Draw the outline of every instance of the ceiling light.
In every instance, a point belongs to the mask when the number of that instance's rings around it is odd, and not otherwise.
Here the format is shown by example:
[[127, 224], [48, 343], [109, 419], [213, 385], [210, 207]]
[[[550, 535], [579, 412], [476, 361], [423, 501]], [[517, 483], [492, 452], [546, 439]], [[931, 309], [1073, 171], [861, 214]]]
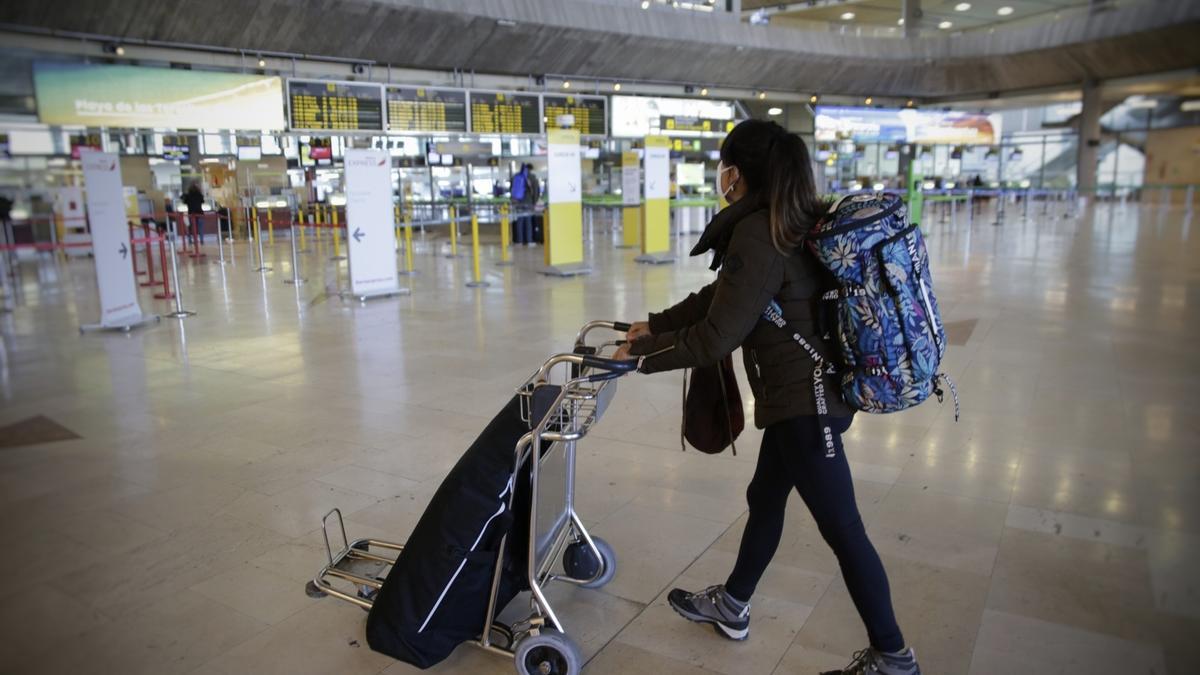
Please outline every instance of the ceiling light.
[[914, 107], [914, 100], [910, 99], [906, 102], [906, 106], [910, 108]]
[[956, 11], [963, 12], [970, 10], [972, 6], [969, 2], [961, 2], [956, 4], [954, 8]]
[[776, 116], [782, 114], [783, 110], [779, 107], [772, 107], [768, 109], [767, 114], [772, 116]]
[[814, 94], [809, 98], [810, 104], [815, 104], [817, 103], [819, 99], [818, 95]]
[[257, 62], [259, 68], [265, 68], [266, 66], [266, 60], [260, 57]]
[[854, 12], [848, 12], [841, 13], [840, 17], [842, 20], [849, 21], [854, 19], [856, 15]]
[[700, 91], [701, 96], [706, 96], [710, 93], [709, 92], [708, 88], [704, 87]]
[[1137, 99], [1135, 100], [1127, 101], [1127, 105], [1132, 108], [1141, 109], [1148, 109], [1157, 107], [1157, 101], [1153, 99]]
[[118, 45], [115, 49], [115, 54], [119, 56], [123, 56], [125, 53], [125, 48], [122, 46]]
[[644, 10], [649, 8], [650, 4], [649, 0], [643, 0], [641, 4], [641, 8]]
[[902, 26], [905, 24], [905, 20], [904, 18], [900, 18], [897, 22], [897, 25]]
[[997, 9], [997, 14], [1001, 16], [1006, 16], [1011, 15], [1014, 11], [1013, 7], [1009, 6], [1003, 6]]
[[571, 82], [569, 81], [564, 81], [561, 88], [568, 89], [571, 87]]
[[953, 22], [946, 20], [948, 21], [943, 21], [938, 24], [938, 28], [944, 30], [950, 29], [953, 25]]
[[621, 83], [617, 82], [619, 83], [614, 83], [612, 87], [614, 91], [620, 91], [622, 87]]
[[1191, 112], [1200, 111], [1200, 99], [1192, 99], [1194, 100], [1183, 101], [1180, 105], [1180, 110], [1183, 112]]
[[761, 101], [762, 100], [766, 98], [766, 93], [765, 91], [761, 91], [758, 93], [758, 97]]
[[864, 100], [864, 104], [868, 106], [872, 105], [873, 101], [873, 97], [868, 97]]

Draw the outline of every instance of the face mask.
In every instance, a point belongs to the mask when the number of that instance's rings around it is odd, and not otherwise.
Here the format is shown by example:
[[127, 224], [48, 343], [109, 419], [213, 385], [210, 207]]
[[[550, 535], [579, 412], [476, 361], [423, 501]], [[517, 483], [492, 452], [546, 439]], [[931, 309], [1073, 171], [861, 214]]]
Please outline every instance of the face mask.
[[715, 190], [720, 199], [724, 199], [729, 202], [728, 195], [733, 189], [734, 185], [730, 183], [729, 187], [723, 190], [721, 186], [722, 176], [724, 172], [733, 168], [734, 167], [726, 167], [719, 161], [717, 170]]

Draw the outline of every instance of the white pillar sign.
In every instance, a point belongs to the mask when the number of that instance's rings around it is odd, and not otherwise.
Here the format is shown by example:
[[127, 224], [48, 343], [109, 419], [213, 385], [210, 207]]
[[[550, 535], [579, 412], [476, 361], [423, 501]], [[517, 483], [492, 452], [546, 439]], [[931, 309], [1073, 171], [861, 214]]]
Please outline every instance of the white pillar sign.
[[137, 288], [131, 261], [134, 251], [130, 239], [125, 209], [119, 160], [116, 154], [87, 150], [82, 150], [80, 154], [86, 190], [85, 202], [91, 232], [101, 311], [100, 323], [83, 328], [128, 328], [146, 321], [138, 303]]
[[370, 149], [346, 149], [345, 156], [347, 233], [348, 255], [352, 295], [362, 298], [404, 292], [399, 286], [393, 213], [390, 157], [386, 151]]
[[670, 182], [669, 147], [663, 146], [653, 146], [648, 144], [644, 151], [645, 200], [668, 199], [670, 195]]

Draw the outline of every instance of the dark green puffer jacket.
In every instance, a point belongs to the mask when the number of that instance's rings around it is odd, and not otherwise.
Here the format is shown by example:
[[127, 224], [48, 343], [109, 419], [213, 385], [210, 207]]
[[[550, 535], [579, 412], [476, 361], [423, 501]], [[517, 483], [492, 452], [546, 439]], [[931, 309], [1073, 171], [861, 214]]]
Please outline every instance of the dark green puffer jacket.
[[[766, 203], [748, 196], [717, 212], [691, 253], [693, 257], [714, 250], [713, 269], [719, 269], [717, 280], [672, 307], [648, 316], [652, 336], [637, 341], [630, 347], [633, 355], [648, 355], [640, 369], [646, 373], [713, 365], [740, 346], [755, 402], [755, 425], [761, 429], [780, 421], [817, 412], [812, 383], [814, 364], [792, 337], [795, 331], [829, 359], [834, 354], [818, 333], [815, 320], [821, 293], [830, 286], [829, 275], [805, 246], [785, 257], [772, 244]], [[828, 413], [836, 417], [853, 414], [842, 399], [837, 376], [824, 376]], [[787, 332], [762, 318], [763, 311], [773, 298], [779, 303], [789, 327]]]

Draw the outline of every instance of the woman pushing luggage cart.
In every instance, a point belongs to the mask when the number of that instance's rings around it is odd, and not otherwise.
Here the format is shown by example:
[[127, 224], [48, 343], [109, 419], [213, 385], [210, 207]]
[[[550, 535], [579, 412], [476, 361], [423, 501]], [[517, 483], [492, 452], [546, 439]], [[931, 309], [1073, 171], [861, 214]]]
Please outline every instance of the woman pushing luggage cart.
[[[616, 339], [589, 347], [586, 337], [596, 328], [626, 333], [629, 323], [594, 321], [585, 325], [577, 335], [574, 352], [553, 355], [526, 381], [447, 475], [405, 544], [368, 539], [348, 540], [340, 511], [333, 509], [323, 519], [328, 559], [306, 590], [315, 597], [329, 595], [368, 609], [367, 636], [371, 648], [424, 669], [444, 660], [461, 642], [473, 642], [483, 649], [514, 658], [520, 675], [576, 675], [582, 669], [582, 655], [546, 596], [545, 587], [555, 580], [587, 588], [600, 588], [616, 575], [616, 556], [606, 541], [590, 535], [573, 507], [576, 445], [601, 418], [615, 393], [616, 379], [637, 369], [638, 359], [618, 360], [603, 357], [624, 342]], [[495, 621], [497, 616], [520, 591], [530, 591], [529, 616], [510, 625]], [[329, 521], [336, 514], [343, 547], [334, 552], [329, 541]]]

